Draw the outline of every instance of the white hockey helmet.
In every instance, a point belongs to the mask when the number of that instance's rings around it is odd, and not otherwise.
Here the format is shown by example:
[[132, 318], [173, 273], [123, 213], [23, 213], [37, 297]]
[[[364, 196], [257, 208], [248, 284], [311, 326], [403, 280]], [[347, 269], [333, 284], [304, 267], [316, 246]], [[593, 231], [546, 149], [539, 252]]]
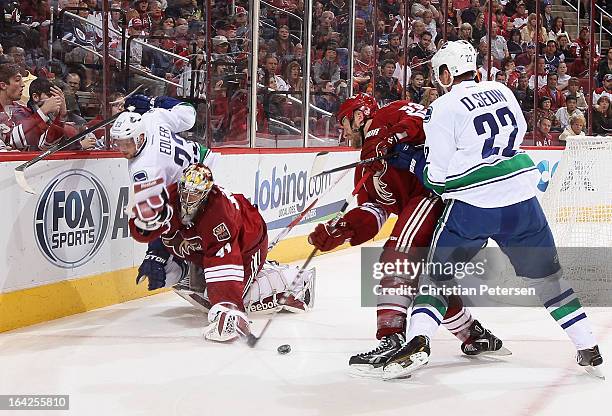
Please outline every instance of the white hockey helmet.
[[[477, 54], [473, 46], [468, 42], [464, 40], [457, 41], [448, 41], [436, 52], [432, 58], [431, 62], [433, 70], [434, 80], [444, 88], [450, 87], [453, 83], [454, 77], [470, 72], [477, 72], [476, 58]], [[440, 79], [440, 70], [442, 66], [446, 66], [449, 71], [451, 76], [450, 83], [446, 86]]]
[[139, 113], [127, 111], [121, 114], [114, 122], [110, 130], [110, 136], [113, 141], [131, 140], [135, 143], [137, 152], [139, 152], [144, 144], [146, 139], [145, 136], [146, 126], [142, 119], [142, 117]]

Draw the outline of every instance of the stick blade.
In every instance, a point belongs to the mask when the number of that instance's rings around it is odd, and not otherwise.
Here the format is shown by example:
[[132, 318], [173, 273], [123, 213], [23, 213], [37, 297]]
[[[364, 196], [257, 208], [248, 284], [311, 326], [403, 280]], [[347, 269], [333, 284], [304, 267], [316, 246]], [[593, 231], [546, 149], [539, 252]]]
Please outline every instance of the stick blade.
[[326, 166], [329, 156], [329, 152], [326, 151], [322, 152], [316, 153], [311, 170], [310, 176], [313, 177], [320, 175], [324, 170]]
[[30, 187], [27, 181], [25, 176], [25, 172], [23, 170], [16, 168], [14, 171], [16, 181], [19, 186], [26, 192], [30, 194], [35, 195], [36, 193], [34, 189]]

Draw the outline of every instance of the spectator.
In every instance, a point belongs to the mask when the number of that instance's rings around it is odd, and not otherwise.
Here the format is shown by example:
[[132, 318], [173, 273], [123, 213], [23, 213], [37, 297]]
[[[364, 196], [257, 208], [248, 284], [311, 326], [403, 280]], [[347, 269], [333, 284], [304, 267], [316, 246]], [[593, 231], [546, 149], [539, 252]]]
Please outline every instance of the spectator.
[[557, 89], [561, 91], [565, 90], [567, 88], [569, 80], [571, 77], [567, 74], [568, 68], [566, 63], [564, 62], [560, 62], [557, 71], [558, 76]]
[[230, 59], [233, 63], [233, 60], [229, 54], [230, 43], [226, 37], [221, 35], [218, 35], [212, 38], [213, 50], [212, 57], [213, 61], [221, 59]]
[[412, 71], [410, 67], [406, 67], [405, 62], [405, 55], [402, 53], [400, 53], [398, 60], [395, 65], [395, 72], [393, 73], [393, 77], [397, 78], [399, 82], [402, 87], [405, 85], [404, 80], [404, 75], [406, 72], [406, 79], [409, 80], [411, 76]]
[[248, 24], [248, 13], [246, 9], [241, 6], [236, 6], [235, 13], [232, 22], [236, 28], [236, 37], [239, 39], [247, 38], [249, 29]]
[[612, 74], [612, 46], [607, 51], [605, 59], [601, 60], [598, 66], [598, 74], [597, 78], [599, 85], [603, 85], [604, 77], [609, 74]]
[[331, 45], [326, 48], [324, 57], [314, 65], [313, 72], [313, 78], [316, 83], [320, 84], [324, 81], [330, 81], [334, 83], [340, 79], [340, 68], [336, 61], [337, 54], [335, 46]]
[[[112, 116], [120, 112], [124, 111], [124, 94], [121, 92], [112, 92], [108, 97], [111, 113], [110, 115]], [[96, 140], [95, 147], [98, 149], [102, 149], [106, 147], [105, 138], [105, 128], [100, 128], [102, 129], [94, 130], [93, 134]], [[100, 114], [93, 119], [88, 122], [87, 125], [88, 128], [93, 126], [103, 121], [103, 116]]]
[[162, 23], [162, 27], [161, 27], [164, 32], [165, 35], [169, 37], [174, 37], [174, 35], [175, 21], [173, 17], [167, 17], [163, 19]]
[[129, 10], [127, 13], [126, 18], [128, 22], [132, 21], [134, 19], [139, 19], [142, 26], [142, 30], [148, 31], [151, 27], [151, 21], [148, 12], [148, 0], [136, 0], [134, 3], [134, 9]]
[[[419, 42], [413, 45], [410, 49], [408, 53], [410, 60], [410, 66], [414, 69], [421, 72], [425, 77], [429, 77], [430, 67], [429, 60], [431, 59], [432, 53], [430, 49], [432, 38], [428, 32], [424, 32], [421, 36]], [[419, 100], [415, 102], [421, 101]]]
[[[590, 41], [589, 30], [588, 26], [583, 26], [580, 30], [578, 38], [575, 42], [577, 50], [575, 54], [580, 55], [581, 51], [585, 49], [590, 51]], [[599, 55], [599, 46], [596, 42], [595, 46], [596, 54]]]
[[367, 92], [367, 86], [371, 79], [372, 73], [375, 67], [374, 54], [374, 50], [372, 46], [368, 45], [365, 45], [361, 47], [359, 58], [355, 59], [354, 74], [354, 88], [356, 91]]
[[580, 78], [582, 77], [586, 77], [588, 74], [590, 62], [590, 52], [589, 48], [582, 48], [580, 51], [580, 58], [577, 58], [570, 66], [568, 71], [571, 76]]
[[286, 76], [286, 80], [289, 87], [289, 91], [302, 91], [303, 86], [303, 82], [302, 73], [300, 65], [297, 61], [292, 61], [287, 65]]
[[430, 33], [432, 37], [432, 39], [436, 39], [438, 35], [436, 22], [433, 18], [433, 13], [429, 10], [425, 10], [422, 16], [422, 20], [425, 26], [425, 31]]
[[551, 72], [547, 74], [546, 81], [546, 85], [539, 89], [538, 93], [540, 97], [549, 97], [551, 100], [551, 110], [556, 111], [561, 107], [565, 106], [565, 97], [562, 92], [558, 91], [557, 86], [558, 76], [556, 72]]
[[411, 16], [413, 19], [422, 20], [425, 10], [430, 10], [432, 13], [435, 20], [440, 20], [440, 12], [431, 4], [430, 0], [418, 0], [413, 3], [411, 10]]
[[75, 72], [72, 72], [67, 74], [65, 79], [66, 83], [65, 98], [68, 115], [69, 115], [70, 121], [78, 121], [82, 122], [81, 117], [81, 110], [78, 101], [77, 96], [77, 92], [81, 91], [81, 79], [79, 74]]
[[509, 32], [508, 23], [508, 19], [503, 12], [504, 11], [500, 8], [495, 12], [494, 21], [498, 27], [498, 34], [504, 37], [505, 39], [508, 38]]
[[276, 56], [281, 58], [287, 55], [293, 55], [294, 44], [290, 38], [289, 26], [283, 25], [279, 27], [277, 35], [275, 39], [271, 40], [268, 44], [269, 49], [270, 53], [274, 53]]
[[526, 112], [533, 110], [533, 100], [534, 102], [533, 90], [528, 88], [528, 78], [527, 74], [522, 73], [519, 77], [517, 82], [517, 86], [513, 90], [514, 95], [519, 103], [521, 108]]
[[[536, 42], [536, 25], [537, 21], [536, 20], [536, 13], [531, 13], [528, 18], [528, 22], [526, 26], [521, 30], [521, 35], [523, 40], [527, 42]], [[544, 27], [540, 27], [539, 32], [539, 42], [543, 45], [545, 43], [548, 36], [548, 33]]]
[[366, 22], [363, 18], [357, 17], [355, 20], [355, 50], [361, 51], [364, 46], [369, 45], [373, 45], [373, 34], [366, 31]]
[[525, 42], [522, 42], [520, 30], [516, 29], [512, 29], [510, 32], [509, 40], [507, 44], [508, 51], [512, 57], [516, 57], [524, 52], [523, 46]]
[[464, 40], [468, 42], [474, 46], [476, 50], [477, 47], [472, 36], [472, 30], [473, 32], [472, 26], [468, 23], [463, 22], [460, 28], [459, 34], [459, 38], [460, 40]]
[[477, 16], [477, 17], [473, 25], [472, 24], [473, 28], [472, 35], [475, 40], [479, 40], [487, 34], [487, 30], [485, 26], [484, 25], [484, 15], [481, 11]]
[[410, 98], [410, 102], [420, 103], [422, 100], [425, 92], [423, 87], [424, 83], [424, 76], [422, 72], [417, 71], [412, 72], [411, 81], [407, 92]]
[[521, 74], [521, 72], [517, 70], [513, 57], [507, 57], [502, 63], [502, 70], [505, 74], [506, 78], [506, 84], [510, 87], [516, 87], [519, 78]]
[[553, 138], [550, 132], [552, 124], [551, 120], [545, 117], [543, 117], [538, 120], [534, 134], [534, 142], [536, 146], [551, 146]]
[[577, 108], [581, 110], [584, 114], [587, 109], [587, 104], [586, 99], [584, 93], [580, 89], [580, 83], [578, 78], [572, 77], [568, 82], [568, 87], [565, 93], [566, 97], [570, 95], [577, 98]]
[[393, 77], [393, 73], [395, 72], [395, 61], [391, 60], [385, 60], [381, 65], [381, 76], [376, 79], [375, 97], [378, 102], [385, 104], [392, 101], [400, 100], [401, 98], [402, 87], [397, 78]]
[[513, 28], [518, 30], [522, 30], [527, 25], [528, 21], [529, 14], [523, 1], [519, 1], [516, 7], [514, 14], [510, 17], [509, 21]]
[[321, 94], [315, 95], [315, 105], [321, 109], [331, 113], [335, 113], [338, 111], [339, 105], [338, 99], [335, 93], [335, 89], [333, 83], [329, 81], [325, 81], [321, 89]]
[[575, 115], [584, 115], [577, 107], [577, 101], [576, 97], [572, 96], [568, 96], [566, 99], [566, 103], [565, 107], [562, 107], [557, 110], [555, 116], [559, 123], [560, 129], [565, 129], [569, 126], [570, 122], [570, 118]]
[[12, 57], [15, 64], [19, 65], [21, 67], [22, 75], [23, 75], [22, 79], [25, 85], [23, 91], [21, 99], [21, 103], [24, 104], [29, 100], [29, 86], [31, 82], [37, 78], [30, 70], [26, 64], [26, 56], [25, 51], [22, 47], [13, 46], [8, 49], [8, 55]]
[[612, 110], [609, 97], [604, 95], [599, 97], [597, 104], [592, 114], [593, 119], [592, 122], [592, 128], [593, 134], [604, 135], [612, 135]]
[[612, 101], [612, 74], [606, 74], [603, 79], [603, 86], [595, 89], [592, 94], [593, 98], [593, 104], [596, 104], [601, 96], [607, 96]]
[[[491, 46], [491, 53], [494, 60], [501, 61], [510, 55], [509, 53], [506, 39], [498, 33], [498, 27], [497, 22], [493, 21], [491, 27], [492, 27]], [[488, 41], [486, 36], [480, 39], [483, 40]]]
[[439, 96], [438, 91], [436, 88], [432, 87], [428, 87], [424, 89], [425, 91], [421, 100], [419, 103], [425, 107], [429, 107]]
[[529, 67], [533, 67], [535, 56], [535, 43], [527, 43], [525, 52], [515, 57], [515, 63], [517, 66], [522, 66], [527, 68]]
[[495, 81], [501, 83], [505, 85], [507, 85], [507, 77], [505, 72], [503, 71], [498, 71], [495, 75]]
[[536, 121], [543, 117], [551, 120], [552, 124], [552, 130], [560, 130], [558, 121], [555, 116], [555, 112], [551, 108], [551, 101], [550, 97], [544, 96], [539, 98], [538, 107], [536, 111]]
[[552, 71], [556, 72], [558, 67], [561, 60], [557, 51], [557, 44], [555, 40], [548, 40], [546, 46], [543, 57], [544, 57], [546, 68], [548, 72]]
[[[534, 89], [539, 89], [543, 87], [547, 84], [548, 80], [545, 67], [545, 62], [544, 58], [537, 58], [536, 70], [534, 74], [530, 76], [529, 83], [529, 88]], [[537, 75], [537, 88], [536, 85], [536, 73]]]
[[585, 117], [581, 114], [579, 115], [575, 115], [570, 118], [570, 125], [561, 133], [559, 137], [559, 141], [565, 142], [569, 136], [584, 136], [585, 134], [583, 130], [586, 124]]
[[552, 26], [549, 32], [549, 40], [557, 40], [559, 36], [565, 35], [569, 40], [569, 36], [565, 28], [564, 21], [563, 17], [555, 17], [552, 22]]
[[470, 4], [468, 8], [464, 10], [461, 10], [461, 14], [460, 14], [462, 22], [472, 25], [476, 22], [477, 17], [481, 14], [480, 7], [480, 0], [470, 0]]
[[[57, 126], [62, 122], [61, 117], [53, 115], [58, 114], [63, 107], [63, 95], [60, 90], [55, 87], [47, 91], [51, 96], [41, 94], [38, 85], [47, 80], [42, 79], [34, 85], [33, 91], [37, 96], [38, 105], [35, 111], [19, 103], [24, 87], [24, 83], [20, 66], [12, 63], [0, 64], [0, 127], [0, 150], [24, 150], [46, 148], [52, 141], [61, 138], [53, 135], [47, 139], [47, 131], [50, 127], [47, 123]], [[55, 127], [52, 132], [57, 131]]]
[[275, 83], [274, 89], [280, 91], [288, 91], [289, 87], [285, 81], [278, 75], [276, 75], [278, 68], [278, 59], [274, 55], [268, 54], [265, 59], [265, 69], [270, 76], [274, 78], [274, 85]]
[[544, 3], [544, 8], [541, 19], [543, 27], [547, 29], [548, 31], [552, 30], [553, 26], [552, 5], [552, 1], [550, 0], [544, 0], [543, 5]]
[[400, 42], [401, 44], [400, 34], [396, 33], [390, 33], [388, 39], [388, 44], [386, 48], [382, 49], [381, 54], [385, 54], [390, 53], [394, 54], [395, 56], [399, 56], [400, 54]]
[[575, 49], [571, 47], [570, 41], [568, 35], [563, 34], [557, 37], [558, 49], [559, 53], [563, 56], [563, 61], [569, 64], [573, 62], [576, 58]]

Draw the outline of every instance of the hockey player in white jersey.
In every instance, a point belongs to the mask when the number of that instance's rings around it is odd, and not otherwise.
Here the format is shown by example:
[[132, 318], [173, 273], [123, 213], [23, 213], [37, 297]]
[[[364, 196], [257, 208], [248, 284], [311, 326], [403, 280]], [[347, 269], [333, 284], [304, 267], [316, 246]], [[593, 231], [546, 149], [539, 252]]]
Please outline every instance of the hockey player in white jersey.
[[[574, 291], [563, 278], [553, 237], [541, 207], [535, 196], [534, 163], [520, 148], [526, 128], [526, 123], [519, 105], [512, 92], [503, 84], [491, 81], [477, 83], [474, 79], [476, 68], [476, 51], [467, 41], [446, 43], [432, 58], [433, 75], [438, 84], [450, 91], [436, 100], [429, 108], [424, 122], [426, 159], [423, 177], [424, 184], [442, 197], [447, 204], [434, 234], [428, 260], [436, 264], [467, 262], [485, 245], [488, 238], [493, 239], [510, 260], [516, 272], [536, 294], [551, 315], [567, 334], [576, 347], [578, 364], [597, 376], [602, 359], [586, 315]], [[383, 377], [388, 379], [406, 376], [427, 363], [430, 352], [429, 341], [437, 329], [447, 308], [447, 299], [434, 291], [416, 297], [406, 340], [411, 340], [389, 360], [383, 370]], [[450, 282], [454, 275], [438, 270], [427, 275], [424, 283], [441, 286]], [[416, 149], [411, 149], [416, 165], [422, 158]]]

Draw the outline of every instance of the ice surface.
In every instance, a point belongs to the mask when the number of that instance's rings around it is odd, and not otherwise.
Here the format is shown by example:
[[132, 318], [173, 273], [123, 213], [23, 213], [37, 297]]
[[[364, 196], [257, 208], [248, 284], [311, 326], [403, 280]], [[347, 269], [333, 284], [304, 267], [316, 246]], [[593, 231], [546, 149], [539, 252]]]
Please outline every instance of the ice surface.
[[[523, 308], [491, 308], [474, 310], [473, 314], [498, 335], [513, 352], [512, 357], [471, 359], [461, 355], [458, 341], [441, 329], [433, 340], [430, 364], [410, 379], [385, 382], [379, 380], [354, 378], [348, 375], [347, 362], [352, 354], [371, 349], [375, 344], [375, 309], [360, 307], [359, 249], [350, 249], [318, 257], [314, 262], [318, 271], [315, 311], [301, 315], [284, 314], [278, 317], [254, 350], [242, 344], [222, 345], [205, 342], [201, 335], [206, 318], [174, 293], [165, 293], [0, 335], [0, 394], [70, 394], [70, 412], [26, 412], [22, 414], [117, 415], [233, 415], [258, 414], [291, 416], [308, 415], [404, 415], [411, 416], [450, 415], [586, 415], [609, 414], [608, 398], [612, 393], [610, 382], [591, 378], [574, 363], [574, 347], [543, 309]], [[612, 345], [612, 316], [610, 309], [589, 309], [604, 359], [609, 359]], [[287, 355], [279, 355], [276, 348], [282, 344], [290, 344], [293, 350]], [[255, 326], [256, 333], [264, 321], [257, 320]]]

